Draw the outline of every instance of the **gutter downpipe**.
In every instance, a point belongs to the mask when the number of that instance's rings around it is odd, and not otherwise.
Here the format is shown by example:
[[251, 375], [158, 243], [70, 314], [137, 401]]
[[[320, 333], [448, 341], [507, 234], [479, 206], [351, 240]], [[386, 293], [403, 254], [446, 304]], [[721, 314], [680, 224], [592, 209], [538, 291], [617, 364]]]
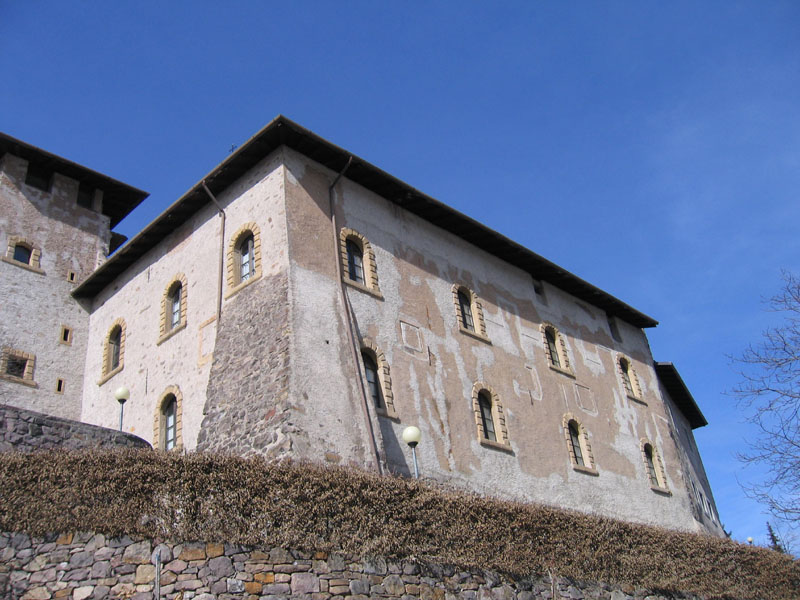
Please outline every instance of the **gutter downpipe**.
[[219, 327], [219, 323], [221, 316], [222, 296], [223, 290], [224, 257], [225, 245], [224, 247], [225, 236], [226, 214], [225, 212], [207, 186], [205, 180], [202, 180], [202, 186], [209, 198], [217, 208], [221, 217], [220, 251], [219, 264], [218, 291], [218, 297], [216, 317], [217, 321], [217, 327]]
[[383, 473], [376, 437], [369, 410], [369, 400], [367, 395], [359, 357], [359, 349], [354, 332], [355, 326], [353, 320], [352, 309], [347, 294], [343, 277], [340, 255], [338, 229], [335, 212], [335, 193], [334, 188], [352, 164], [353, 158], [351, 154], [345, 166], [329, 187], [329, 201], [334, 247], [336, 251], [335, 255], [336, 271], [339, 282], [339, 289], [347, 321], [347, 334], [356, 368], [366, 421], [369, 431], [376, 467], [379, 474]]

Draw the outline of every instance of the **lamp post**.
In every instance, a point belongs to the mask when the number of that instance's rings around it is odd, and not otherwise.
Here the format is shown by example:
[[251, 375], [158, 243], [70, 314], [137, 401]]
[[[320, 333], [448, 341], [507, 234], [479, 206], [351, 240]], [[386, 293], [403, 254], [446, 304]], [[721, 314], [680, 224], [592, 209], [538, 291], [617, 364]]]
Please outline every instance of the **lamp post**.
[[749, 545], [753, 545], [753, 538], [748, 536], [747, 541]]
[[130, 398], [130, 393], [129, 389], [124, 386], [120, 386], [114, 393], [114, 396], [120, 405], [119, 431], [121, 432], [123, 427], [123, 415], [124, 405], [126, 401]]
[[402, 439], [408, 444], [412, 451], [414, 466], [415, 479], [419, 479], [419, 475], [416, 451], [416, 447], [421, 438], [421, 431], [415, 426], [410, 426], [405, 428], [402, 434]]

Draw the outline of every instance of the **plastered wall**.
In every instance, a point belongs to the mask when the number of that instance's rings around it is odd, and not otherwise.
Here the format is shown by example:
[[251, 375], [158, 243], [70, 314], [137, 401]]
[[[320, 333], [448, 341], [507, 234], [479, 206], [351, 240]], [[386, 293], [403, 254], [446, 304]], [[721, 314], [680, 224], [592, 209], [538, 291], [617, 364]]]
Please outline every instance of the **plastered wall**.
[[[25, 184], [28, 161], [6, 153], [0, 160], [0, 255], [5, 258], [11, 237], [22, 238], [39, 251], [39, 269], [29, 269], [11, 260], [0, 260], [0, 347], [9, 347], [35, 356], [33, 381], [26, 385], [0, 377], [0, 402], [67, 418], [78, 419], [83, 385], [83, 363], [87, 348], [88, 318], [86, 310], [70, 296], [73, 287], [106, 258], [110, 236], [108, 216], [76, 205], [79, 182], [55, 172], [50, 191], [43, 191]], [[67, 344], [61, 340], [62, 325], [73, 330]], [[102, 204], [102, 192], [95, 196], [96, 209]], [[74, 282], [67, 280], [70, 270], [75, 274]], [[62, 379], [62, 392], [57, 391], [57, 380]]]
[[[545, 283], [542, 295], [536, 293], [530, 276], [461, 239], [447, 233], [345, 179], [337, 187], [337, 226], [350, 228], [365, 236], [375, 252], [380, 294], [369, 293], [355, 286], [346, 286], [359, 339], [370, 339], [384, 354], [390, 367], [396, 419], [377, 416], [372, 408], [361, 425], [365, 405], [358, 389], [359, 375], [347, 341], [345, 309], [340, 297], [336, 262], [338, 254], [328, 206], [328, 187], [336, 174], [287, 149], [287, 199], [293, 316], [292, 399], [302, 407], [301, 428], [309, 432], [310, 447], [300, 455], [337, 462], [340, 455], [369, 457], [371, 438], [379, 448], [381, 459], [391, 471], [407, 474], [412, 470], [410, 451], [400, 438], [404, 427], [415, 424], [423, 431], [418, 453], [422, 475], [495, 496], [535, 501], [638, 522], [691, 530], [708, 529], [694, 517], [684, 472], [644, 332], [617, 319], [620, 342], [613, 339], [605, 313]], [[475, 384], [492, 388], [502, 405], [509, 440], [503, 446], [480, 443], [473, 404]], [[458, 326], [453, 298], [454, 283], [475, 291], [483, 309], [487, 339], [463, 333]], [[564, 433], [565, 414], [577, 420], [587, 431], [596, 473], [573, 468]], [[545, 355], [542, 324], [553, 324], [563, 338], [571, 374], [552, 369]], [[642, 439], [649, 440], [662, 460], [666, 478], [663, 491], [652, 490], [642, 451]], [[617, 368], [620, 355], [629, 359], [641, 391], [639, 401], [628, 397]], [[374, 433], [358, 446], [350, 440], [370, 422]]]
[[[216, 208], [209, 203], [140, 259], [119, 278], [94, 299], [90, 321], [90, 332], [85, 372], [86, 383], [81, 418], [86, 422], [106, 426], [118, 423], [119, 407], [113, 396], [115, 389], [123, 385], [129, 388], [131, 398], [125, 406], [124, 431], [136, 434], [152, 443], [157, 435], [156, 421], [165, 392], [179, 390], [180, 406], [179, 442], [185, 450], [195, 449], [201, 427], [218, 331], [217, 314], [221, 219]], [[224, 247], [227, 253], [232, 237], [246, 223], [255, 222], [261, 232], [261, 279], [284, 270], [286, 244], [283, 211], [283, 174], [279, 154], [275, 153], [262, 161], [217, 197], [226, 214]], [[160, 343], [161, 302], [167, 288], [179, 274], [186, 278], [186, 327]], [[104, 342], [117, 318], [125, 320], [123, 369], [109, 379], [103, 379]], [[226, 277], [223, 286], [222, 314], [226, 315], [259, 281], [230, 296]], [[234, 366], [242, 377], [251, 371], [253, 365]], [[259, 323], [245, 319], [240, 324], [253, 330]], [[241, 407], [247, 406], [243, 397]]]

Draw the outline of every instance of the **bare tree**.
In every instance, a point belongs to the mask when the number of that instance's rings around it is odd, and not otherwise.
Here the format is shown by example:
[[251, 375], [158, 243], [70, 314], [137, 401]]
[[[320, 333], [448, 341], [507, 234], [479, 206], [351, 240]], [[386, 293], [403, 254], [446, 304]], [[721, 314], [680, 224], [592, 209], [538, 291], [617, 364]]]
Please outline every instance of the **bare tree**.
[[783, 275], [784, 284], [780, 292], [768, 302], [769, 309], [783, 315], [781, 324], [765, 331], [760, 342], [749, 346], [737, 360], [741, 368], [742, 381], [733, 391], [740, 400], [740, 405], [747, 409], [749, 421], [757, 427], [758, 436], [749, 442], [749, 450], [738, 457], [746, 463], [756, 463], [766, 468], [763, 480], [744, 487], [750, 495], [766, 505], [772, 515], [783, 522], [790, 529], [800, 529], [800, 279], [785, 271]]

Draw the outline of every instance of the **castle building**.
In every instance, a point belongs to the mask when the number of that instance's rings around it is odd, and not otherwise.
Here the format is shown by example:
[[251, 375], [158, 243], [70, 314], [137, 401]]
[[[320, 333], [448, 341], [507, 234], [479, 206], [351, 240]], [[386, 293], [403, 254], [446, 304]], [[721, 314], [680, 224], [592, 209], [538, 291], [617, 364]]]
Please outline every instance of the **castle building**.
[[114, 428], [120, 415], [114, 389], [128, 387], [123, 427], [163, 450], [179, 449], [313, 460], [409, 476], [412, 455], [400, 435], [409, 424], [420, 428], [419, 463], [424, 477], [490, 496], [541, 503], [669, 528], [723, 535], [692, 430], [707, 423], [672, 363], [654, 362], [644, 330], [657, 324], [652, 318], [532, 252], [281, 116], [251, 138], [122, 247], [112, 227], [146, 197], [145, 193], [7, 136], [0, 137], [0, 248], [8, 248], [0, 264], [3, 301], [0, 311], [0, 402]]

